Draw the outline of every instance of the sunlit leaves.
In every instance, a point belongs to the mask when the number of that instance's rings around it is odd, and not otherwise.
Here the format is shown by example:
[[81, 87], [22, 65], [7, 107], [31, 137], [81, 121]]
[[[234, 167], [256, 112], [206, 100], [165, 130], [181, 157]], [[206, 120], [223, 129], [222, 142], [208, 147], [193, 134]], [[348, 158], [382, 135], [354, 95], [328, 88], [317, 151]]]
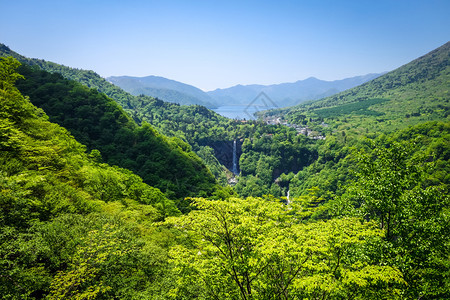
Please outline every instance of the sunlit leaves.
[[426, 144], [416, 142], [426, 138], [413, 134], [418, 130], [422, 130], [424, 134], [433, 135], [430, 131], [434, 126], [443, 126], [436, 124], [428, 124], [401, 133], [402, 136], [410, 135], [409, 141], [395, 141], [385, 138], [379, 139], [378, 144], [372, 143], [372, 150], [361, 151], [357, 156], [359, 171], [357, 175], [357, 179], [348, 189], [341, 199], [341, 204], [352, 203], [355, 208], [353, 213], [359, 213], [367, 219], [375, 220], [386, 233], [386, 243], [378, 248], [389, 264], [396, 266], [401, 270], [408, 285], [403, 292], [407, 297], [436, 296], [442, 296], [448, 293], [448, 266], [447, 262], [450, 249], [448, 241], [450, 221], [448, 213], [450, 205], [450, 199], [448, 195], [448, 184], [443, 177], [433, 171], [439, 163], [444, 166], [449, 163], [441, 160], [444, 156], [417, 151]]
[[190, 244], [175, 247], [170, 251], [179, 276], [178, 286], [174, 294], [193, 292], [190, 288], [194, 282], [199, 290], [196, 296], [224, 298], [228, 294], [237, 299], [291, 299], [309, 297], [314, 299], [326, 295], [332, 297], [354, 292], [362, 297], [366, 291], [375, 287], [383, 289], [387, 294], [391, 293], [388, 285], [393, 283], [402, 284], [402, 276], [398, 271], [390, 267], [375, 264], [365, 253], [365, 244], [380, 239], [382, 232], [371, 223], [362, 223], [354, 218], [335, 219], [327, 221], [304, 223], [283, 204], [257, 198], [239, 199], [233, 198], [223, 201], [212, 201], [199, 198], [193, 200], [197, 209], [179, 218], [170, 218], [167, 222], [179, 230], [181, 234], [186, 234]]
[[82, 243], [78, 246], [68, 270], [64, 272], [59, 272], [55, 277], [50, 287], [51, 290], [48, 299], [96, 299], [100, 295], [105, 294], [112, 288], [103, 282], [99, 278], [105, 270], [106, 264], [113, 264], [133, 250], [129, 248], [124, 249], [122, 244], [126, 242], [117, 237], [117, 232], [113, 225], [105, 224], [101, 231], [97, 230], [89, 232], [87, 238], [83, 239]]

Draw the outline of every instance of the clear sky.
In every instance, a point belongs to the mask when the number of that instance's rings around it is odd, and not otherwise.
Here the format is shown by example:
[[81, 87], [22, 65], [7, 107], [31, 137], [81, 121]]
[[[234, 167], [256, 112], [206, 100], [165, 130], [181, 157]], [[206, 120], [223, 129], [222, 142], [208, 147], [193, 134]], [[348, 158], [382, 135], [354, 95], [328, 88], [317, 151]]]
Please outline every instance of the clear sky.
[[136, 76], [158, 75], [193, 85], [204, 90], [227, 87], [238, 84], [268, 84], [297, 81], [312, 76], [325, 80], [342, 79], [348, 77], [392, 70], [450, 41], [450, 0], [377, 0], [243, 1], [204, 1], [76, 0], [0, 0], [0, 41], [22, 55], [56, 62], [72, 67], [93, 70], [104, 77], [125, 75]]

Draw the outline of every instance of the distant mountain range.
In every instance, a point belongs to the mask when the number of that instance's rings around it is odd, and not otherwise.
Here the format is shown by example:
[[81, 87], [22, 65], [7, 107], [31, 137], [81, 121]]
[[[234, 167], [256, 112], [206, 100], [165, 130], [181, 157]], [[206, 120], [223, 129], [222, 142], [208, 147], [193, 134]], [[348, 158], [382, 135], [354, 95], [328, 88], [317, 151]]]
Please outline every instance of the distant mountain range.
[[336, 94], [340, 92], [354, 87], [376, 78], [383, 74], [368, 74], [363, 76], [358, 76], [340, 80], [330, 81], [326, 81], [311, 77], [304, 80], [300, 80], [292, 83], [285, 83], [269, 85], [238, 85], [224, 89], [217, 89], [208, 93], [211, 97], [215, 99], [216, 103], [225, 103], [233, 105], [246, 104], [250, 103], [259, 93], [264, 92], [278, 107], [285, 107], [295, 105], [308, 100], [314, 100], [319, 99]]
[[314, 100], [321, 99], [360, 85], [378, 77], [383, 74], [371, 74], [332, 81], [325, 81], [313, 77], [295, 82], [269, 85], [238, 85], [228, 88], [205, 92], [200, 89], [190, 85], [158, 76], [137, 77], [125, 76], [115, 76], [104, 79], [94, 72], [67, 67], [43, 60], [27, 58], [11, 50], [6, 46], [0, 43], [0, 56], [12, 56], [28, 64], [37, 66], [47, 71], [60, 73], [66, 78], [78, 81], [90, 87], [95, 87], [100, 91], [117, 100], [128, 111], [137, 104], [131, 95], [124, 93], [119, 88], [133, 95], [145, 95], [155, 97], [165, 101], [185, 105], [197, 104], [211, 109], [226, 105], [246, 105], [253, 101], [262, 91], [273, 101], [275, 105], [281, 108], [300, 104], [308, 100]]
[[371, 74], [333, 81], [325, 81], [312, 77], [292, 83], [285, 83], [269, 85], [238, 85], [228, 88], [205, 92], [200, 89], [190, 85], [158, 76], [137, 77], [125, 76], [115, 76], [104, 79], [95, 72], [72, 68], [39, 59], [31, 59], [23, 56], [11, 50], [5, 44], [0, 44], [0, 56], [12, 56], [27, 64], [41, 68], [47, 71], [59, 73], [69, 79], [78, 81], [89, 87], [94, 87], [118, 101], [126, 111], [132, 114], [132, 107], [139, 105], [131, 95], [124, 93], [121, 89], [133, 95], [145, 95], [154, 97], [164, 101], [186, 105], [197, 104], [212, 109], [225, 105], [247, 105], [263, 91], [279, 108], [296, 105], [309, 100], [315, 100], [330, 96], [362, 84], [383, 74]]
[[136, 96], [141, 94], [151, 96], [169, 102], [177, 103], [184, 105], [196, 104], [205, 106], [208, 108], [215, 108], [216, 106], [213, 99], [205, 92], [193, 86], [158, 76], [137, 77], [125, 76], [112, 76], [105, 79], [109, 82]]
[[245, 105], [251, 102], [259, 93], [264, 92], [278, 107], [285, 107], [295, 105], [308, 100], [315, 100], [330, 96], [359, 85], [378, 77], [383, 74], [368, 74], [363, 76], [359, 76], [333, 81], [325, 81], [312, 77], [292, 83], [285, 83], [269, 85], [238, 85], [224, 89], [218, 89], [209, 92], [205, 92], [193, 86], [158, 76], [137, 77], [125, 76], [116, 76], [105, 78], [111, 83], [134, 95], [138, 95], [142, 94], [154, 97], [170, 102], [178, 103], [183, 105], [196, 104], [205, 106], [209, 108], [214, 108], [224, 105]]

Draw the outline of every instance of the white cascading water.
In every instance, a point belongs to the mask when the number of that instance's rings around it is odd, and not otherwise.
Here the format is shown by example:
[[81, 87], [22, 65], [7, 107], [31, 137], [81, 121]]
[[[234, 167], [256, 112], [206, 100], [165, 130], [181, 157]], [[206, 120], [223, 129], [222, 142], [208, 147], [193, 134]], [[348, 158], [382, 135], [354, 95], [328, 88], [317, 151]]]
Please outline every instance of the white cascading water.
[[236, 175], [238, 175], [237, 164], [237, 156], [236, 152], [237, 152], [236, 140], [234, 140], [233, 147], [233, 167], [232, 172]]

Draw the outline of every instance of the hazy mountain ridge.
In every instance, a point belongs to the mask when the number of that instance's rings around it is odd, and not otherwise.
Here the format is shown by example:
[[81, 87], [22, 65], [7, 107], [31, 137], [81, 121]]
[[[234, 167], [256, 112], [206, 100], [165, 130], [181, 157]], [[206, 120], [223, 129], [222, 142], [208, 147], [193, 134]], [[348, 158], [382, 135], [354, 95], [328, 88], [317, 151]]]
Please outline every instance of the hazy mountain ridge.
[[149, 119], [143, 111], [147, 110], [150, 107], [161, 109], [167, 108], [185, 110], [192, 110], [186, 106], [181, 106], [176, 103], [166, 102], [161, 99], [157, 99], [153, 97], [144, 95], [135, 96], [127, 92], [121, 88], [111, 83], [93, 71], [74, 68], [37, 58], [28, 58], [12, 50], [7, 46], [0, 43], [0, 57], [6, 57], [10, 56], [15, 58], [21, 62], [34, 68], [38, 68], [48, 72], [61, 74], [64, 78], [76, 81], [90, 88], [96, 89], [101, 93], [103, 93], [114, 100], [140, 125], [143, 121], [149, 121]]
[[186, 105], [196, 104], [205, 106], [209, 108], [215, 108], [214, 100], [206, 93], [199, 89], [193, 86], [173, 80], [158, 76], [135, 77], [129, 76], [113, 76], [106, 78], [109, 82], [136, 96], [141, 94], [161, 99], [165, 101]]
[[230, 88], [204, 92], [196, 87], [163, 77], [153, 76], [141, 77], [119, 76], [104, 78], [93, 71], [74, 68], [51, 62], [42, 59], [28, 58], [13, 51], [4, 44], [0, 44], [0, 56], [12, 56], [24, 63], [54, 73], [58, 73], [69, 79], [77, 81], [91, 88], [95, 88], [99, 91], [116, 100], [136, 121], [140, 121], [135, 112], [141, 105], [142, 101], [135, 97], [142, 94], [162, 100], [183, 105], [195, 104], [213, 108], [226, 104], [249, 104], [262, 90], [280, 107], [292, 106], [301, 101], [318, 99], [335, 94], [339, 92], [367, 81], [380, 74], [371, 74], [334, 81], [327, 82], [312, 77], [292, 83], [286, 83], [270, 85], [238, 85]]
[[216, 103], [239, 104], [248, 104], [261, 92], [265, 92], [277, 106], [282, 107], [291, 106], [303, 101], [319, 99], [324, 97], [329, 96], [364, 83], [378, 77], [383, 74], [369, 74], [340, 80], [330, 81], [321, 80], [313, 77], [291, 83], [286, 83], [267, 85], [238, 85], [224, 89], [217, 89], [207, 93], [216, 100]]

